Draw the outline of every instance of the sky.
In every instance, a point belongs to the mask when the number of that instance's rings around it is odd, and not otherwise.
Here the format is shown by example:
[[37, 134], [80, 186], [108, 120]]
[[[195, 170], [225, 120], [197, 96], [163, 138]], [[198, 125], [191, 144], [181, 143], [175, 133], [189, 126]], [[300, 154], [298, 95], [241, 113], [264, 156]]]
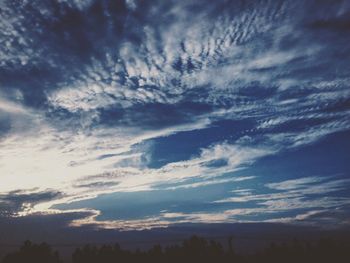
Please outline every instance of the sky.
[[139, 230], [173, 226], [189, 223], [207, 224], [216, 223], [277, 223], [313, 226], [324, 228], [349, 227], [350, 221], [350, 1], [298, 1], [156, 0], [152, 1], [128, 0], [0, 0], [0, 229], [8, 223], [35, 217], [43, 222], [58, 218], [72, 229], [93, 226], [98, 229]]

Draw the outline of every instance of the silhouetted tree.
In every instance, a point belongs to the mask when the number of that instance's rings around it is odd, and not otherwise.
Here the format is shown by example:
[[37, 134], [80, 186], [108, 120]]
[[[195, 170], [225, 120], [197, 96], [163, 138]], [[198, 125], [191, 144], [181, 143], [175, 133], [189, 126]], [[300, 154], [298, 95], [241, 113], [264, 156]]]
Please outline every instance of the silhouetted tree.
[[[156, 245], [146, 251], [137, 250], [133, 252], [121, 249], [118, 244], [113, 246], [109, 245], [98, 246], [87, 245], [81, 248], [77, 248], [72, 255], [72, 259], [73, 263], [143, 263], [147, 262], [158, 263], [185, 263], [189, 262], [211, 263], [215, 262], [220, 263], [303, 263], [350, 263], [350, 243], [343, 241], [336, 242], [330, 239], [322, 239], [318, 242], [311, 244], [294, 239], [292, 242], [279, 244], [272, 243], [268, 248], [254, 254], [241, 255], [235, 252], [232, 243], [233, 238], [229, 238], [228, 249], [225, 251], [220, 243], [212, 240], [208, 241], [205, 239], [197, 236], [193, 236], [179, 245], [172, 245], [164, 248], [160, 245]], [[51, 250], [50, 246], [44, 243], [39, 245], [33, 244], [27, 240], [19, 251], [9, 254], [3, 259], [2, 263], [56, 263], [60, 262], [58, 253]]]
[[51, 247], [45, 243], [39, 244], [33, 244], [29, 241], [26, 241], [21, 247], [18, 251], [6, 255], [2, 261], [2, 263], [35, 263], [60, 263], [59, 255], [57, 251], [52, 251]]

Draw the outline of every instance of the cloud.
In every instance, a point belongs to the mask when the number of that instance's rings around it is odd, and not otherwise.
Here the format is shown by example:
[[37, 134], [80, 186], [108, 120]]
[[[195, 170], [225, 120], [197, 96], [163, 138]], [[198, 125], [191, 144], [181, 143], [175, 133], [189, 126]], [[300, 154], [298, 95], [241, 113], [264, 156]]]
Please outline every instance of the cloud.
[[166, 186], [162, 185], [162, 189], [175, 190], [181, 188], [192, 188], [206, 186], [215, 184], [219, 184], [231, 182], [239, 182], [247, 180], [250, 180], [256, 177], [252, 176], [245, 176], [247, 177], [243, 177], [223, 178], [215, 178], [212, 180], [207, 180], [199, 182], [191, 183], [186, 183], [186, 181], [182, 184], [180, 184], [176, 186]]
[[[295, 221], [301, 223], [305, 221], [305, 223], [310, 223], [308, 219], [312, 216], [321, 213], [345, 209], [349, 204], [349, 198], [330, 194], [346, 190], [350, 183], [349, 179], [338, 179], [331, 177], [305, 177], [303, 178], [288, 180], [276, 183], [272, 183], [266, 184], [266, 187], [274, 190], [274, 192], [259, 194], [254, 194], [251, 189], [244, 189], [234, 190], [235, 197], [229, 197], [225, 199], [215, 201], [215, 203], [229, 203], [254, 202], [256, 207], [248, 210], [252, 213], [256, 213], [262, 215], [272, 214], [269, 219], [264, 220], [267, 222], [287, 222], [292, 223]], [[283, 217], [279, 216], [281, 212], [286, 212], [289, 214], [296, 214], [295, 216]], [[338, 215], [336, 216], [329, 216], [328, 221], [337, 221]], [[322, 225], [321, 220], [317, 222], [316, 216], [312, 221], [312, 224]], [[246, 215], [246, 212], [238, 213], [237, 216]], [[301, 210], [305, 212], [300, 213]]]
[[276, 183], [272, 183], [265, 185], [269, 188], [276, 190], [289, 190], [301, 188], [305, 188], [310, 186], [310, 185], [324, 181], [327, 178], [317, 177], [305, 177], [303, 178], [293, 179], [280, 182]]
[[3, 217], [18, 216], [22, 214], [25, 215], [31, 213], [32, 208], [37, 204], [53, 200], [62, 197], [62, 195], [60, 192], [52, 191], [48, 191], [38, 192], [35, 188], [31, 192], [23, 191], [22, 190], [12, 191], [6, 194], [0, 195], [0, 216]]
[[[170, 189], [193, 188], [256, 178], [261, 175], [241, 176], [233, 173], [248, 167], [258, 159], [302, 147], [317, 142], [328, 135], [349, 130], [349, 54], [347, 29], [349, 6], [345, 0], [330, 4], [317, 2], [269, 1], [256, 3], [217, 1], [155, 1], [151, 3], [140, 1], [83, 1], [73, 0], [51, 1], [23, 1], [15, 6], [12, 1], [5, 0], [0, 3], [0, 92], [0, 169], [2, 176], [0, 191], [16, 214], [23, 205], [6, 199], [16, 189], [31, 189], [35, 187], [38, 195], [51, 188], [63, 195], [30, 204], [31, 211], [49, 211], [52, 204], [92, 198], [103, 193], [154, 190], [162, 186]], [[345, 204], [343, 198], [305, 202], [303, 196], [338, 192], [347, 181], [306, 177], [265, 184], [267, 193], [257, 194], [248, 191], [220, 200], [215, 203], [258, 202], [272, 211], [292, 200], [294, 207], [307, 206], [314, 208], [318, 202], [328, 208], [339, 202]], [[225, 127], [221, 127], [215, 138], [194, 146], [191, 153], [174, 161], [169, 157], [172, 152], [186, 144], [186, 134], [210, 128], [225, 120], [232, 120], [237, 127], [231, 134], [224, 134]], [[151, 167], [153, 147], [157, 147], [156, 140], [160, 138], [166, 139], [175, 134], [183, 134], [182, 140], [169, 148], [161, 167]], [[191, 217], [199, 221], [220, 221], [220, 216], [204, 212]], [[239, 127], [242, 120], [247, 120], [252, 124], [247, 128]], [[222, 178], [227, 173], [234, 174], [229, 178]]]
[[[233, 202], [245, 202], [261, 200], [265, 202], [264, 204], [270, 204], [281, 202], [288, 202], [289, 199], [292, 205], [294, 199], [302, 208], [304, 204], [307, 207], [308, 201], [312, 202], [311, 196], [316, 196], [316, 198], [323, 198], [322, 195], [343, 190], [346, 189], [350, 181], [349, 179], [338, 179], [330, 177], [303, 177], [303, 178], [288, 180], [280, 182], [266, 184], [265, 186], [275, 191], [269, 193], [257, 194], [252, 193], [251, 189], [242, 189], [233, 191], [237, 196], [215, 201], [216, 203]], [[339, 205], [341, 205], [341, 200], [347, 201], [347, 198], [343, 198], [339, 197]], [[332, 199], [326, 196], [325, 200], [330, 200]], [[305, 199], [304, 203], [300, 202], [302, 198]], [[316, 202], [311, 204], [318, 204], [316, 199]], [[283, 205], [280, 207], [289, 207]]]

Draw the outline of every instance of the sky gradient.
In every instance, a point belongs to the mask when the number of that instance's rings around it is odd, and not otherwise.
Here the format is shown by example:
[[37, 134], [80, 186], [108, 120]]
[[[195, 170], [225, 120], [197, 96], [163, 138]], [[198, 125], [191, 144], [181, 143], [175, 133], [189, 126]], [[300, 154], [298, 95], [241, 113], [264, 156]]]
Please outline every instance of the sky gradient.
[[136, 230], [166, 227], [181, 223], [283, 223], [329, 227], [350, 225], [350, 1], [237, 1], [171, 0], [167, 1], [49, 0], [0, 0], [0, 219], [0, 225], [19, 217], [39, 216], [43, 220], [59, 215], [71, 227], [95, 226], [104, 229]]

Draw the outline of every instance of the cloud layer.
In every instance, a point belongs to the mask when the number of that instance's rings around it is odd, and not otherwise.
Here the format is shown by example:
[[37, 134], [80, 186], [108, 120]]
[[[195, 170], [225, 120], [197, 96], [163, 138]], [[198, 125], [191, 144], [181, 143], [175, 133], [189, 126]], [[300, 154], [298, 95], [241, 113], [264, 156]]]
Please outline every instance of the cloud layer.
[[[143, 1], [72, 1], [19, 1], [1, 0], [0, 5], [0, 179], [0, 215], [12, 216], [34, 213], [64, 213], [64, 207], [58, 205], [93, 199], [105, 194], [168, 190], [196, 189], [201, 187], [236, 186], [249, 181], [265, 186], [263, 194], [260, 189], [242, 188], [237, 197], [226, 192], [218, 199], [207, 200], [211, 205], [199, 211], [169, 211], [127, 220], [98, 220], [102, 210], [88, 203], [78, 209], [92, 212], [94, 216], [71, 224], [96, 223], [103, 227], [142, 228], [181, 222], [276, 221], [299, 221], [335, 209], [347, 211], [348, 197], [342, 193], [348, 188], [348, 171], [336, 176], [311, 174], [291, 176], [287, 170], [280, 177], [264, 175], [258, 170], [250, 170], [258, 160], [315, 145], [332, 134], [343, 134], [348, 140], [350, 91], [349, 86], [349, 20], [350, 4], [346, 1], [297, 1]], [[219, 203], [247, 203], [245, 207], [230, 209]], [[281, 210], [289, 210], [292, 214], [280, 215]], [[263, 215], [276, 213], [276, 218]], [[250, 207], [253, 200], [258, 207]]]

